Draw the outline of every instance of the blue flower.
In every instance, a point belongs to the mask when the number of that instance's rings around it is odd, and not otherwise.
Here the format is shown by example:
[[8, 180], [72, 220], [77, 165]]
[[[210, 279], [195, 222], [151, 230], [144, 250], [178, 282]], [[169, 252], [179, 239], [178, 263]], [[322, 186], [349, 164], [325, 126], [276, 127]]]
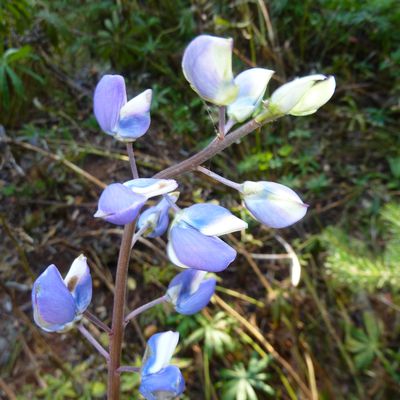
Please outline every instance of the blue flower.
[[212, 204], [196, 204], [182, 210], [176, 214], [169, 231], [169, 240], [167, 249], [170, 260], [177, 266], [185, 268], [191, 268], [204, 271], [218, 272], [226, 269], [229, 265], [236, 257], [236, 251], [230, 246], [220, 239], [218, 236], [248, 228], [247, 223], [236, 217], [228, 210], [220, 206]]
[[38, 277], [34, 283], [32, 291], [32, 304], [35, 323], [44, 330], [50, 332], [60, 331], [64, 329], [74, 322], [86, 310], [90, 303], [92, 295], [92, 281], [86, 257], [81, 255], [74, 260], [64, 280], [62, 278], [56, 266], [51, 265]]
[[[138, 221], [138, 226], [139, 230], [146, 226], [149, 227], [145, 233], [146, 236], [152, 238], [158, 237], [164, 234], [168, 228], [169, 222], [169, 217], [168, 213], [171, 206], [170, 201], [174, 203], [176, 202], [179, 194], [180, 193], [176, 192], [168, 195], [165, 195], [161, 201], [157, 205], [150, 207], [141, 214]], [[168, 199], [165, 197], [168, 196]]]
[[175, 276], [173, 280], [170, 283], [167, 292], [167, 296], [169, 300], [174, 306], [178, 313], [186, 315], [191, 315], [196, 313], [206, 307], [215, 291], [216, 281], [214, 278], [203, 280], [207, 272], [192, 269], [188, 269]]
[[128, 102], [127, 101], [126, 91], [124, 78], [119, 75], [104, 75], [96, 86], [94, 97], [94, 112], [97, 120], [102, 130], [106, 133], [122, 141], [132, 141], [145, 134], [149, 128], [150, 124], [150, 108], [152, 96], [152, 92], [149, 88]]
[[140, 393], [144, 396], [146, 400], [150, 400], [173, 399], [183, 393], [185, 386], [183, 377], [178, 367], [170, 365], [170, 361], [179, 340], [179, 333], [170, 331], [155, 334], [149, 339], [143, 359], [143, 363], [141, 371], [141, 383], [139, 389]]
[[143, 206], [149, 198], [167, 193], [176, 189], [178, 183], [174, 180], [170, 180], [146, 178], [140, 178], [128, 181], [122, 184], [118, 183], [111, 184], [104, 189], [99, 199], [98, 209], [94, 217], [103, 219], [111, 223], [118, 225], [124, 225], [134, 221]]
[[303, 218], [307, 211], [308, 205], [302, 202], [299, 196], [291, 189], [281, 184], [272, 182], [262, 181], [257, 182], [247, 181], [242, 184], [242, 196], [245, 207], [249, 210], [253, 217], [260, 222], [272, 228], [283, 228], [291, 225]]

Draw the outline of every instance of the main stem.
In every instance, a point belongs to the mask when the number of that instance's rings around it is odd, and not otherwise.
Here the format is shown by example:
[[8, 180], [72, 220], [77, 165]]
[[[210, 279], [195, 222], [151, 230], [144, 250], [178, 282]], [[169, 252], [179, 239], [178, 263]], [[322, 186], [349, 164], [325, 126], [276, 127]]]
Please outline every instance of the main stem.
[[136, 220], [132, 223], [125, 225], [119, 254], [115, 284], [115, 292], [113, 308], [112, 321], [111, 329], [109, 351], [110, 360], [108, 364], [108, 389], [107, 396], [108, 400], [119, 400], [120, 396], [120, 375], [117, 370], [120, 366], [122, 343], [124, 331], [124, 315], [126, 292], [126, 283], [131, 249], [131, 245], [136, 225]]

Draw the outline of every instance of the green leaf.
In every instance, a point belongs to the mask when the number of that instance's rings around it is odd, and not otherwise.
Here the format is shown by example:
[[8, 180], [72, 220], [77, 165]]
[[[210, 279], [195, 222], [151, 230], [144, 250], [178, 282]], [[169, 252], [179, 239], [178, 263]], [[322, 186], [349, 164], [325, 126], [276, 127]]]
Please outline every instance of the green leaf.
[[17, 94], [21, 97], [23, 97], [24, 93], [24, 88], [23, 84], [21, 80], [18, 76], [10, 67], [6, 65], [5, 68], [7, 75], [9, 76], [12, 83], [14, 89]]

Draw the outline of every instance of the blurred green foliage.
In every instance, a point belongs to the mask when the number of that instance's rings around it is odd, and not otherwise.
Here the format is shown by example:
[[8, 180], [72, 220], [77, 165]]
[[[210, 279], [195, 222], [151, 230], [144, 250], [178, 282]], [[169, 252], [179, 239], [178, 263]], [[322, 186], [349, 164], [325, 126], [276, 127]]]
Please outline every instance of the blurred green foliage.
[[328, 254], [325, 265], [328, 269], [329, 275], [333, 278], [333, 282], [349, 288], [354, 291], [366, 290], [370, 292], [374, 292], [379, 289], [388, 288], [397, 293], [400, 287], [400, 206], [397, 204], [387, 204], [382, 210], [381, 215], [382, 235], [384, 238], [384, 248], [377, 248], [374, 253], [368, 249], [369, 245], [368, 241], [364, 239], [359, 240], [352, 238], [347, 234], [338, 228], [328, 228], [323, 234], [321, 238], [323, 242], [328, 248]]

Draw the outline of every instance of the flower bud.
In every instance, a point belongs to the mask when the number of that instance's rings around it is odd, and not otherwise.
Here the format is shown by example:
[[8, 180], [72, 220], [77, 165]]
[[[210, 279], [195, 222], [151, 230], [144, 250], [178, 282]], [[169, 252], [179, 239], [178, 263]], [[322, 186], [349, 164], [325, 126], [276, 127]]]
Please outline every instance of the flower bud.
[[265, 93], [268, 84], [274, 72], [271, 70], [259, 68], [252, 68], [240, 73], [234, 80], [235, 84], [239, 87], [239, 93], [237, 98], [233, 103], [229, 105], [227, 110], [229, 118], [237, 122], [242, 122], [249, 118], [260, 104]]
[[260, 222], [272, 228], [283, 228], [291, 225], [303, 218], [307, 211], [308, 205], [304, 204], [298, 195], [291, 189], [278, 183], [262, 181], [257, 182], [245, 181], [242, 186], [242, 195], [245, 207], [249, 210], [253, 217]]
[[183, 56], [182, 65], [183, 72], [185, 77], [189, 82], [191, 86], [203, 99], [217, 105], [222, 106], [230, 104], [236, 99], [239, 89], [233, 80], [232, 67], [232, 52], [233, 40], [206, 35], [201, 35], [194, 39], [186, 48]]
[[333, 94], [335, 89], [335, 79], [332, 75], [328, 77], [318, 74], [299, 78], [285, 84], [274, 91], [267, 104], [272, 113], [277, 114], [288, 114], [296, 116], [303, 116], [313, 114], [322, 106], [329, 101]]

